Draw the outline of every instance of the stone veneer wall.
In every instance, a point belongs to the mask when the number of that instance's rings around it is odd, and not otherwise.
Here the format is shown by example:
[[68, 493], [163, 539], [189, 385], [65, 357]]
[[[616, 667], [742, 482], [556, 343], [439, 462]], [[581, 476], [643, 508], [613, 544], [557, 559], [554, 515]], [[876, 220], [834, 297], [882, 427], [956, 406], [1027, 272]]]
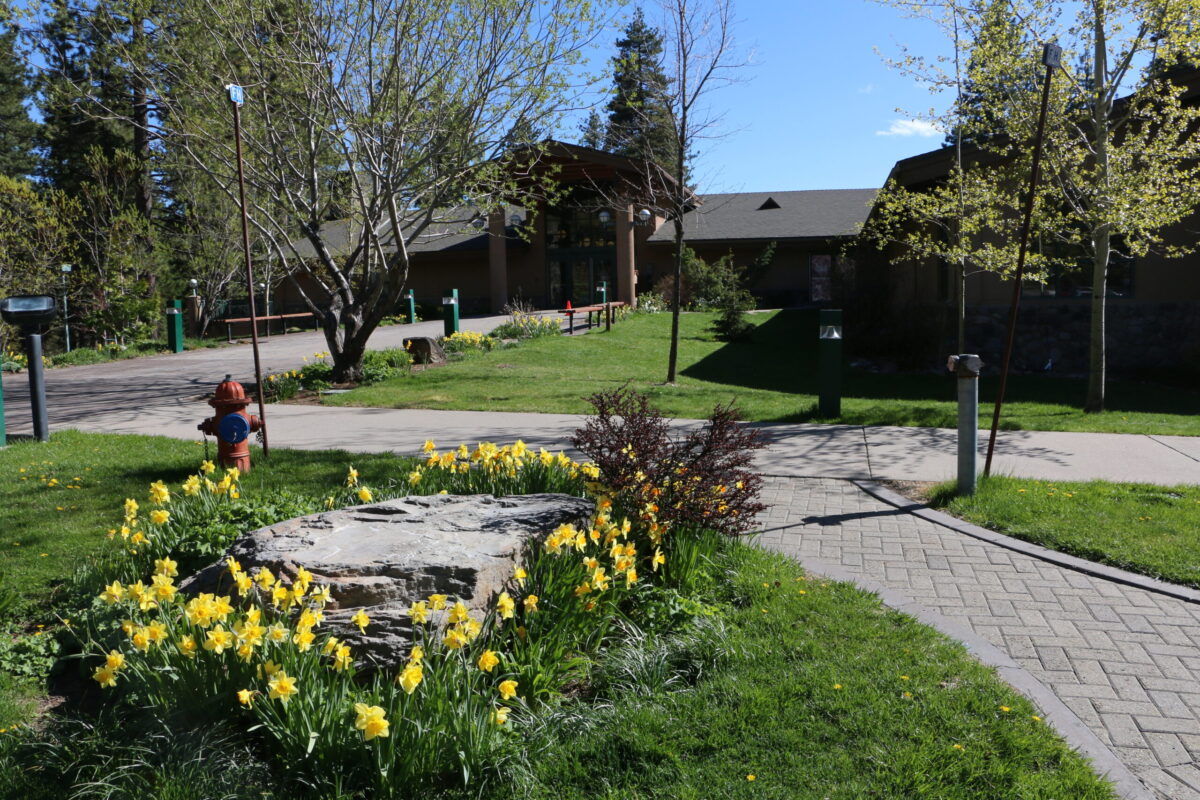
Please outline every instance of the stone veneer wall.
[[[1108, 366], [1112, 372], [1130, 372], [1149, 367], [1157, 368], [1187, 365], [1193, 369], [1200, 368], [1200, 302], [1153, 303], [1131, 300], [1109, 299], [1107, 322]], [[1014, 350], [1014, 368], [1021, 371], [1039, 371], [1052, 359], [1052, 373], [1064, 375], [1086, 374], [1088, 367], [1088, 348], [1091, 304], [1085, 301], [1051, 301], [1023, 298], [1018, 320]], [[981, 354], [994, 353], [998, 365], [1004, 346], [1009, 308], [1005, 306], [971, 306], [966, 310], [969, 348]], [[954, 342], [951, 338], [947, 351], [952, 352]]]

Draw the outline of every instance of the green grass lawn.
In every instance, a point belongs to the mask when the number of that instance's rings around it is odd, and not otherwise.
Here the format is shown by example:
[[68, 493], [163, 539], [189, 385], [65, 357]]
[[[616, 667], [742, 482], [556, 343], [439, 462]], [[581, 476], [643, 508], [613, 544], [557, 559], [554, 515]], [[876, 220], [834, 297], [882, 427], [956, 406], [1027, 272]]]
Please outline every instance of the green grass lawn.
[[[596, 669], [609, 671], [603, 703], [577, 698], [516, 730], [522, 766], [488, 789], [495, 798], [742, 797], [797, 798], [851, 797], [1028, 798], [1112, 798], [1109, 788], [1036, 716], [1039, 712], [947, 638], [880, 604], [876, 597], [843, 584], [809, 578], [789, 559], [725, 539], [710, 586], [691, 600], [723, 624], [721, 663], [660, 685], [639, 676], [655, 673], [658, 661], [635, 648], [601, 657]], [[192, 471], [204, 453], [196, 444], [156, 438], [62, 432], [48, 444], [20, 443], [0, 452], [0, 530], [17, 532], [0, 551], [7, 586], [20, 590], [22, 618], [31, 624], [47, 611], [51, 589], [96, 545], [128, 496], [141, 498], [155, 478], [176, 483]], [[1, 797], [62, 797], [71, 787], [59, 785], [81, 759], [101, 770], [87, 779], [134, 780], [142, 797], [208, 798], [223, 767], [197, 771], [197, 736], [183, 720], [143, 741], [113, 741], [104, 722], [66, 719], [49, 726], [44, 759], [60, 759], [64, 768], [41, 771], [36, 785], [0, 787]], [[351, 459], [368, 481], [381, 482], [403, 463], [393, 456], [277, 450], [242, 482], [247, 493], [280, 488], [320, 496], [342, 480]], [[308, 797], [245, 749], [236, 752], [238, 780], [222, 784], [221, 797]], [[29, 719], [41, 688], [0, 679], [0, 728]], [[28, 756], [0, 732], [0, 770]], [[478, 797], [480, 787], [433, 793], [454, 798]], [[55, 477], [80, 489], [47, 485]]]
[[[194, 472], [206, 453], [200, 443], [149, 436], [86, 434], [68, 430], [55, 433], [47, 444], [19, 440], [0, 452], [0, 585], [18, 594], [21, 605], [46, 612], [54, 587], [68, 577], [67, 571], [99, 546], [106, 531], [121, 520], [123, 498], [145, 499], [149, 483], [159, 479], [176, 484]], [[340, 482], [350, 462], [367, 474], [394, 473], [403, 460], [392, 455], [273, 449], [269, 461], [254, 447], [254, 469], [242, 482], [250, 490], [285, 488], [317, 495]]]
[[1200, 589], [1200, 487], [1186, 486], [1169, 487], [1104, 482], [1052, 482], [994, 476], [981, 482], [973, 497], [956, 497], [950, 484], [939, 486], [930, 497], [930, 505], [981, 526], [1076, 556]]
[[[750, 341], [730, 343], [717, 342], [707, 330], [715, 315], [704, 313], [682, 314], [678, 378], [676, 386], [665, 385], [670, 316], [666, 314], [632, 316], [607, 332], [537, 339], [512, 348], [474, 356], [444, 368], [426, 370], [324, 399], [330, 405], [581, 413], [591, 410], [584, 397], [628, 382], [647, 393], [668, 416], [704, 419], [716, 403], [736, 400], [746, 420], [778, 422], [838, 422], [846, 424], [956, 427], [955, 378], [947, 375], [883, 375], [848, 369], [845, 375], [841, 417], [831, 420], [817, 415], [816, 322], [812, 312], [788, 311], [750, 315], [757, 327]], [[1086, 390], [1083, 380], [1035, 376], [1013, 376], [1009, 382], [1002, 426], [1007, 429], [1084, 431], [1200, 435], [1200, 391], [1133, 383], [1110, 383], [1108, 412], [1087, 416], [1080, 410]], [[991, 403], [997, 378], [981, 379], [981, 416], [990, 425]]]
[[572, 726], [569, 712], [562, 723], [546, 726], [546, 753], [534, 761], [534, 772], [514, 794], [541, 800], [644, 798], [775, 798], [784, 799], [937, 797], [944, 800], [997, 798], [1109, 798], [1111, 792], [1038, 717], [1039, 712], [966, 654], [965, 649], [910, 618], [881, 606], [876, 598], [847, 585], [808, 579], [793, 561], [746, 547], [729, 571], [733, 586], [729, 646], [743, 654], [726, 668], [687, 691], [621, 697], [594, 722]]

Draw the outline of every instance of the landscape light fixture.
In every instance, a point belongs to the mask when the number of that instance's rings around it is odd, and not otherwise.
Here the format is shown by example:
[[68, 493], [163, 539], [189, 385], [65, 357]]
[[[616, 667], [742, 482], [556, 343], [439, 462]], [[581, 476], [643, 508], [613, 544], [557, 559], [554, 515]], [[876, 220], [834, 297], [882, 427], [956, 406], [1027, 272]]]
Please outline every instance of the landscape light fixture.
[[188, 280], [188, 284], [191, 290], [193, 297], [198, 295], [198, 290], [199, 281], [197, 279], [193, 278]]
[[486, 220], [481, 216], [472, 219], [471, 225], [477, 230], [481, 231], [485, 228], [486, 224]]
[[639, 225], [644, 225], [649, 224], [653, 215], [651, 211], [646, 208], [641, 208], [636, 215], [636, 220]]
[[66, 352], [70, 353], [72, 348], [71, 341], [69, 319], [69, 290], [67, 284], [69, 276], [73, 269], [73, 265], [69, 264], [62, 264], [60, 268], [62, 276], [63, 296], [63, 316], [65, 347]]
[[515, 213], [510, 216], [509, 220], [511, 227], [520, 227], [524, 220], [519, 214]]
[[598, 218], [601, 224], [606, 225], [610, 222], [612, 218], [611, 213], [607, 209], [603, 209], [598, 212]]

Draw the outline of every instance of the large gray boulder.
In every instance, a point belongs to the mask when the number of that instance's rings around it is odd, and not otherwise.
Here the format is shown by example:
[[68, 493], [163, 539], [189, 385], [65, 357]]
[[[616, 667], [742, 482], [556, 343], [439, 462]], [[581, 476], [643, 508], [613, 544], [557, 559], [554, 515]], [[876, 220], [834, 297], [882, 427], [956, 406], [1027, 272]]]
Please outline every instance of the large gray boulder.
[[[358, 652], [385, 666], [403, 662], [413, 641], [411, 625], [406, 612], [410, 604], [435, 592], [460, 597], [479, 620], [512, 577], [514, 567], [534, 539], [565, 523], [584, 524], [595, 508], [590, 500], [559, 494], [539, 494], [498, 498], [488, 495], [439, 495], [406, 497], [300, 517], [241, 535], [227, 551], [250, 573], [267, 566], [274, 574], [293, 578], [301, 565], [313, 574], [315, 584], [329, 584], [334, 603], [327, 608], [326, 625], [337, 634], [359, 642]], [[222, 559], [181, 584], [183, 591], [229, 591], [229, 577]], [[349, 616], [364, 607], [372, 622], [363, 636], [348, 623]]]

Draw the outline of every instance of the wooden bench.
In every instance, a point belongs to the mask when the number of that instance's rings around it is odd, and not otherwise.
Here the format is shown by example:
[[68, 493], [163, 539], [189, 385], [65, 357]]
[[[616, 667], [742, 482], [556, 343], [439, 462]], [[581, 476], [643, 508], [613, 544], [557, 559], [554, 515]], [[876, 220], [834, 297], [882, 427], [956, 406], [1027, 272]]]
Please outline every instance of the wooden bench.
[[[319, 328], [319, 323], [316, 315], [310, 312], [256, 316], [254, 321], [259, 322], [266, 321], [265, 337], [269, 338], [271, 334], [270, 327], [270, 322], [277, 319], [283, 323], [282, 333], [286, 334], [287, 320], [294, 319], [308, 318], [313, 320], [315, 330]], [[227, 341], [233, 342], [232, 329], [233, 324], [248, 323], [252, 322], [250, 317], [242, 317], [240, 318], [225, 318], [217, 321], [227, 324]]]
[[602, 313], [606, 330], [610, 330], [613, 318], [613, 309], [626, 306], [624, 301], [614, 301], [607, 303], [582, 306], [560, 310], [561, 314], [566, 314], [568, 322], [568, 333], [573, 335], [574, 325], [574, 315], [578, 313], [586, 313], [587, 329], [593, 328], [593, 314], [595, 314], [595, 324], [599, 326]]

